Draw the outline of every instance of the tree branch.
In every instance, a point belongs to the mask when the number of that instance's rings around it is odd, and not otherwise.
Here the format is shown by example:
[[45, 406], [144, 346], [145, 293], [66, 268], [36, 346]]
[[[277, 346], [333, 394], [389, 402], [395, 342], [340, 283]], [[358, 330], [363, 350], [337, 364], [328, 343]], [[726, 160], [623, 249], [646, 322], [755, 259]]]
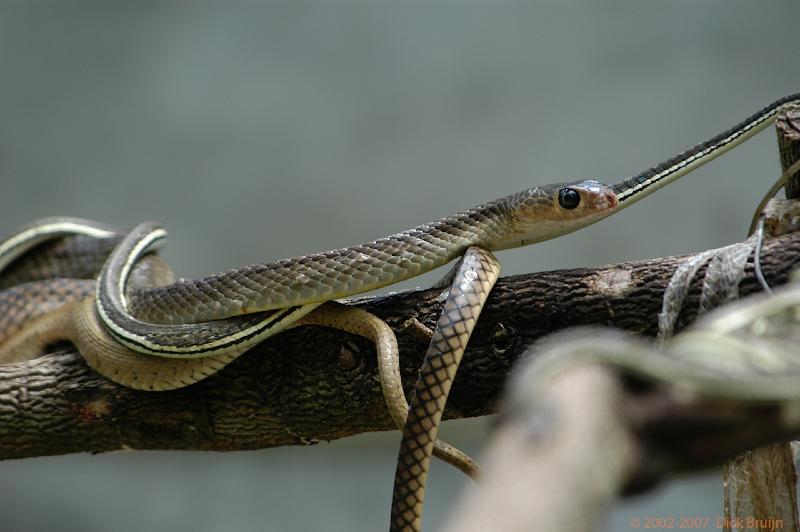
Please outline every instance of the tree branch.
[[[254, 348], [217, 375], [185, 389], [168, 392], [139, 392], [111, 383], [89, 369], [78, 354], [68, 350], [23, 363], [0, 366], [0, 459], [82, 452], [101, 452], [123, 448], [162, 449], [241, 450], [331, 440], [363, 432], [393, 428], [383, 403], [372, 346], [363, 339], [337, 331], [316, 327], [288, 331]], [[574, 325], [609, 325], [648, 336], [655, 334], [662, 293], [681, 256], [646, 261], [623, 263], [595, 269], [571, 269], [503, 278], [498, 282], [483, 312], [455, 382], [445, 415], [450, 418], [476, 416], [494, 412], [505, 380], [520, 353], [543, 335]], [[427, 345], [401, 327], [410, 316], [433, 326], [440, 310], [436, 289], [353, 301], [387, 321], [398, 335], [404, 381], [410, 390]], [[800, 235], [794, 233], [766, 242], [762, 258], [763, 272], [772, 286], [783, 284], [800, 257]], [[743, 296], [759, 290], [750, 266], [740, 289]], [[702, 278], [701, 271], [685, 308], [696, 309]], [[690, 323], [696, 312], [687, 309], [678, 326]]]

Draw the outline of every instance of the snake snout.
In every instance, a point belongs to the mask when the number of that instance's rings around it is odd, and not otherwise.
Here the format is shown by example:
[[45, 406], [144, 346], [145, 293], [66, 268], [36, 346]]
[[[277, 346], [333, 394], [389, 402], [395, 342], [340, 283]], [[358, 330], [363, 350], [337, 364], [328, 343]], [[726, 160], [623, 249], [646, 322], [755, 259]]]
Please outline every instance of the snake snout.
[[615, 193], [611, 189], [607, 189], [602, 192], [601, 197], [603, 201], [608, 207], [612, 208], [617, 206], [619, 202], [617, 197]]
[[590, 207], [594, 210], [606, 210], [615, 208], [619, 203], [616, 195], [611, 188], [604, 188], [604, 189], [593, 191]]

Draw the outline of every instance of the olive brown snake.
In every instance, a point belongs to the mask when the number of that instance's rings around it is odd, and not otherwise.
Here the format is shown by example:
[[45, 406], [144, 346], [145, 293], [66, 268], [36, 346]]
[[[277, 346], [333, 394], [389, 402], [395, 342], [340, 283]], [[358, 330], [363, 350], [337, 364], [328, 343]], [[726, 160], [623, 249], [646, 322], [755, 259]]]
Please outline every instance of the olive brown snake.
[[[444, 312], [433, 335], [406, 424], [395, 486], [391, 526], [392, 530], [420, 530], [426, 468], [448, 389], [476, 319], [500, 269], [490, 252], [525, 245], [560, 236], [600, 220], [633, 203], [736, 146], [771, 123], [781, 111], [800, 105], [800, 94], [784, 97], [728, 130], [644, 172], [610, 186], [591, 180], [535, 187], [373, 242], [341, 249], [245, 267], [196, 280], [146, 279], [149, 283], [127, 282], [142, 256], [159, 245], [166, 233], [156, 224], [143, 224], [126, 237], [111, 255], [100, 273], [94, 301], [86, 298], [36, 320], [30, 327], [67, 334], [95, 369], [125, 385], [159, 382], [158, 388], [180, 387], [213, 373], [254, 344], [292, 325], [310, 322], [322, 303], [389, 285], [433, 269], [466, 255], [456, 272]], [[0, 267], [26, 252], [8, 241], [0, 245]], [[134, 362], [129, 357], [133, 351], [147, 353]], [[441, 393], [427, 394], [435, 383]], [[415, 460], [403, 461], [410, 451]]]

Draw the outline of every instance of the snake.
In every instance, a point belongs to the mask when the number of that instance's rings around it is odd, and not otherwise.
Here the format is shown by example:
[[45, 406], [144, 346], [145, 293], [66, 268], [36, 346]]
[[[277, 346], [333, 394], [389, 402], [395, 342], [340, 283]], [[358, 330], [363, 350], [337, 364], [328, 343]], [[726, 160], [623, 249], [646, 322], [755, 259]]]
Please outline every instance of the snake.
[[[128, 286], [128, 279], [138, 260], [164, 243], [167, 232], [154, 222], [140, 225], [112, 251], [100, 274], [93, 304], [84, 302], [73, 314], [81, 314], [83, 320], [103, 326], [78, 330], [77, 335], [103, 333], [128, 350], [175, 362], [196, 359], [220, 360], [207, 374], [212, 374], [244, 350], [309, 315], [323, 303], [391, 285], [461, 259], [444, 308], [469, 309], [469, 319], [449, 314], [438, 321], [441, 328], [434, 332], [423, 365], [427, 372], [419, 375], [409, 412], [426, 409], [426, 416], [408, 415], [402, 447], [415, 447], [405, 440], [412, 437], [434, 442], [438, 433], [437, 404], [444, 404], [446, 398], [426, 396], [432, 373], [441, 373], [443, 369], [430, 361], [434, 356], [448, 361], [447, 379], [452, 379], [479, 312], [493, 284], [478, 274], [474, 261], [465, 259], [465, 253], [489, 261], [479, 268], [496, 276], [491, 253], [552, 239], [591, 225], [635, 203], [747, 140], [773, 122], [780, 113], [800, 106], [800, 93], [779, 99], [729, 129], [645, 171], [611, 185], [590, 178], [533, 187], [402, 232], [359, 245], [237, 268], [199, 279], [182, 279], [160, 286]], [[413, 531], [421, 529], [426, 473], [420, 465], [431, 446], [427, 443], [418, 448], [417, 459], [404, 466], [398, 461], [392, 507], [391, 530]], [[183, 370], [171, 368], [164, 381], [177, 388], [190, 379]], [[107, 356], [104, 346], [95, 352], [100, 359]], [[442, 338], [459, 340], [441, 343]]]
[[[50, 217], [28, 224], [0, 244], [0, 289], [0, 333], [0, 364], [26, 360], [46, 352], [49, 346], [65, 340], [72, 342], [90, 366], [113, 381], [135, 389], [150, 391], [163, 391], [186, 386], [210, 376], [243, 352], [245, 348], [211, 357], [178, 359], [150, 357], [126, 348], [109, 335], [97, 319], [91, 300], [95, 292], [96, 281], [85, 277], [96, 277], [111, 251], [118, 245], [126, 246], [120, 229], [99, 222], [71, 217]], [[311, 315], [283, 325], [283, 330], [306, 325], [331, 327], [362, 336], [374, 343], [378, 354], [379, 382], [390, 416], [398, 428], [403, 428], [408, 409], [400, 375], [398, 346], [394, 333], [384, 321], [359, 308], [328, 302]], [[162, 285], [174, 281], [172, 271], [159, 257], [149, 254], [137, 262], [131, 281], [136, 286]], [[464, 452], [438, 439], [433, 452], [436, 456], [474, 478], [478, 473], [478, 464]]]

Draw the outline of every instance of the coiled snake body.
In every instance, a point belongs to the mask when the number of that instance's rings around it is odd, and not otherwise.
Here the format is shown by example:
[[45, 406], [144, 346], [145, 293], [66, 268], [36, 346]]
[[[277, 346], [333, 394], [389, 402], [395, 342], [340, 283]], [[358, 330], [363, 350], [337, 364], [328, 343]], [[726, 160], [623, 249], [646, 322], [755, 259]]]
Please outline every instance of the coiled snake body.
[[[394, 531], [420, 529], [425, 477], [447, 391], [479, 313], [500, 269], [491, 252], [553, 238], [593, 223], [633, 203], [727, 151], [770, 124], [782, 110], [800, 105], [800, 95], [792, 95], [773, 103], [736, 126], [640, 174], [610, 186], [591, 180], [532, 188], [413, 229], [358, 246], [240, 268], [201, 279], [172, 282], [160, 275], [143, 276], [144, 283], [129, 282], [129, 277], [136, 274], [142, 258], [162, 242], [166, 232], [156, 224], [142, 224], [116, 247], [99, 275], [95, 299], [72, 303], [57, 319], [35, 321], [41, 332], [64, 329], [93, 367], [118, 382], [139, 388], [162, 389], [182, 386], [210, 375], [256, 342], [315, 315], [315, 309], [327, 301], [382, 287], [420, 274], [462, 257], [440, 320], [433, 335], [406, 424], [395, 485], [391, 527]], [[25, 253], [18, 234], [0, 245], [0, 269]]]

